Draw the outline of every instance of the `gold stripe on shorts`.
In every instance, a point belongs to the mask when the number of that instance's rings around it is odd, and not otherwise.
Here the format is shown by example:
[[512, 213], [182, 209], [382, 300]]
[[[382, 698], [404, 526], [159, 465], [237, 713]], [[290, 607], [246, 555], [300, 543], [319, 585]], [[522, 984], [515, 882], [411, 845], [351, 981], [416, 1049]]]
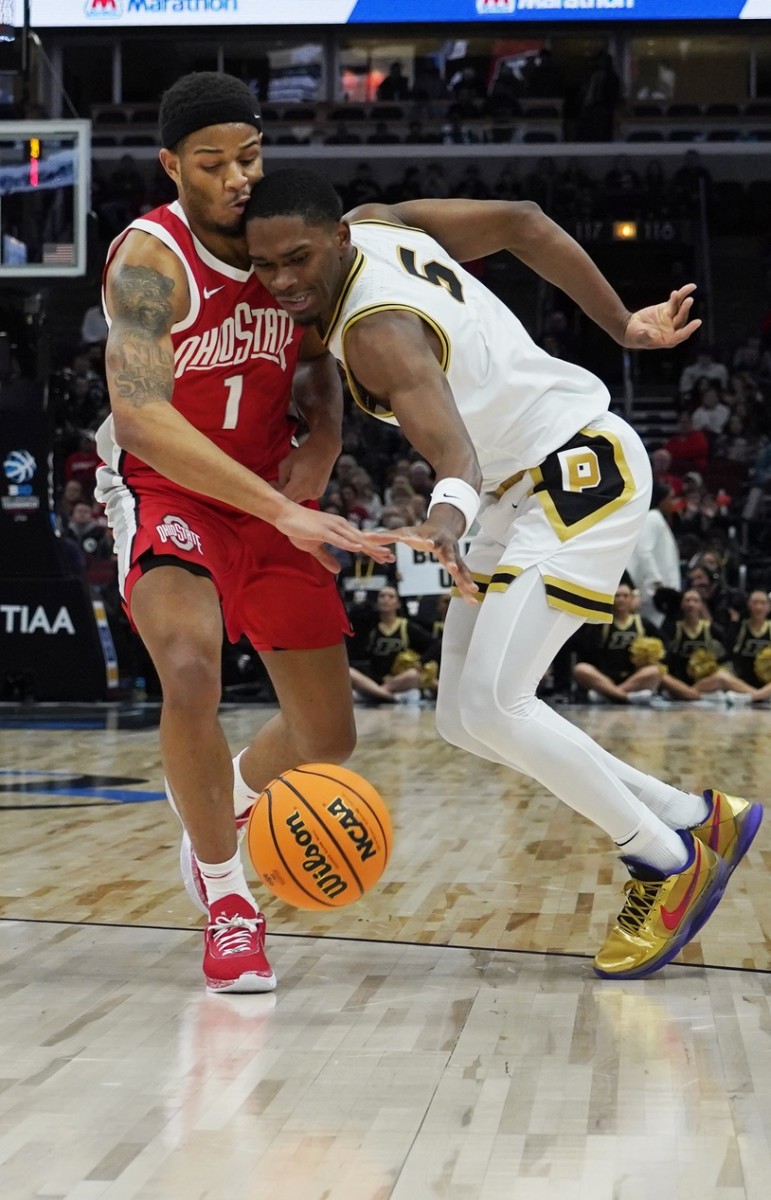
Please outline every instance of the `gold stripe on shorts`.
[[[487, 593], [490, 584], [491, 576], [487, 574], [482, 574], [471, 572], [471, 576], [473, 580], [477, 585], [479, 590], [476, 594], [476, 598], [478, 602], [482, 601]], [[461, 595], [460, 591], [456, 585], [452, 585], [450, 596], [456, 598]]]
[[[613, 615], [613, 594], [595, 591], [553, 576], [542, 576], [549, 606], [569, 612], [593, 623], [610, 623]], [[478, 602], [482, 601], [487, 594], [504, 592], [522, 572], [523, 568], [500, 564], [491, 577], [473, 574], [473, 579], [479, 585]], [[458, 597], [460, 593], [457, 587], [452, 587], [451, 596]]]
[[543, 575], [543, 579], [547, 595], [547, 601], [550, 606], [572, 613], [594, 623], [608, 623], [613, 620], [613, 594], [594, 591], [571, 582], [554, 577]]

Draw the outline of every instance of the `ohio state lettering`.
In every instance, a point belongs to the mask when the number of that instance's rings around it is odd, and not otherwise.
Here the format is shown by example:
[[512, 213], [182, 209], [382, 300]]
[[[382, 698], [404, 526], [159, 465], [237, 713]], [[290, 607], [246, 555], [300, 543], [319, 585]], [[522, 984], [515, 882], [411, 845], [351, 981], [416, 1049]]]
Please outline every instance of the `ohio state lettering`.
[[291, 344], [295, 330], [290, 316], [283, 309], [267, 308], [252, 308], [246, 301], [237, 304], [233, 315], [225, 318], [219, 326], [188, 337], [175, 350], [175, 378], [179, 378], [189, 371], [207, 370], [213, 367], [237, 367], [250, 359], [266, 359], [279, 365], [282, 370], [286, 369], [286, 349]]
[[184, 519], [168, 514], [163, 517], [163, 523], [155, 527], [164, 545], [168, 540], [181, 551], [190, 551], [195, 548], [199, 553], [203, 554], [200, 536], [191, 529]]

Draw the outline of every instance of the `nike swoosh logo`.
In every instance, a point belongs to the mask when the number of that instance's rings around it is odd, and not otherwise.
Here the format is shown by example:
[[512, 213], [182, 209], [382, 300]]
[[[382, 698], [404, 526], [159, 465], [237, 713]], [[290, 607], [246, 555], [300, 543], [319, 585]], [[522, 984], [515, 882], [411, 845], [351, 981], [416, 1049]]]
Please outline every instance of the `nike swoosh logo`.
[[218, 292], [223, 289], [225, 285], [220, 285], [222, 286], [216, 288], [210, 289], [204, 288], [203, 292], [204, 298], [208, 300], [210, 298]]
[[661, 912], [661, 920], [669, 932], [673, 931], [683, 918], [687, 910], [699, 879], [701, 866], [701, 848], [699, 840], [694, 840], [696, 859], [694, 866], [693, 875], [690, 884], [683, 898], [675, 910], [669, 910], [662, 905]]

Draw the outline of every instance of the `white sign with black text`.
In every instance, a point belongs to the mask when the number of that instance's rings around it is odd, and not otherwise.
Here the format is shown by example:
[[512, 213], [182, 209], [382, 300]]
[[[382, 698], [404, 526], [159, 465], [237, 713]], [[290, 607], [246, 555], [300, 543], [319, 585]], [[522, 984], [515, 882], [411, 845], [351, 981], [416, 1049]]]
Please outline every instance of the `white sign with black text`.
[[[399, 581], [399, 591], [402, 596], [419, 596], [446, 593], [452, 586], [452, 580], [448, 572], [435, 557], [402, 544], [396, 544], [396, 564]], [[463, 558], [467, 554], [471, 539], [467, 538], [460, 542], [460, 551]]]

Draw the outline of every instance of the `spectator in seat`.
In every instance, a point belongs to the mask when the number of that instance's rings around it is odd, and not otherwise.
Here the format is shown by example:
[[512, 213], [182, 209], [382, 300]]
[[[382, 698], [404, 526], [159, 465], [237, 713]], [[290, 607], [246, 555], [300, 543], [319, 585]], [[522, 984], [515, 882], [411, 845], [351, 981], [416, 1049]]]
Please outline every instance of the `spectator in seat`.
[[409, 79], [404, 75], [402, 65], [399, 61], [395, 61], [390, 64], [388, 73], [377, 88], [377, 101], [408, 101], [411, 93]]
[[573, 669], [573, 677], [579, 686], [587, 690], [590, 700], [603, 699], [622, 704], [647, 703], [658, 688], [661, 674], [658, 664], [664, 655], [665, 649], [656, 627], [634, 610], [635, 597], [629, 584], [622, 581], [615, 591], [611, 624], [585, 625], [579, 632], [575, 645], [579, 659]]
[[757, 372], [762, 358], [762, 343], [759, 335], [749, 335], [734, 353], [731, 362], [732, 372], [739, 372], [744, 371]]
[[681, 617], [667, 646], [665, 663], [667, 670], [661, 679], [660, 690], [675, 700], [696, 701], [717, 693], [751, 695], [754, 689], [736, 676], [732, 669], [726, 646], [733, 644], [732, 636], [712, 618], [699, 591], [689, 587], [683, 594], [681, 602]]
[[723, 432], [730, 416], [730, 409], [723, 400], [721, 391], [714, 384], [702, 388], [698, 407], [691, 413], [694, 430], [702, 430], [712, 435], [718, 435]]
[[746, 609], [746, 596], [738, 589], [727, 587], [723, 582], [720, 570], [700, 558], [687, 574], [687, 587], [696, 591], [703, 601], [708, 614], [727, 634], [732, 635], [736, 630]]
[[527, 71], [525, 80], [528, 97], [550, 99], [563, 97], [564, 91], [564, 84], [561, 76], [554, 63], [551, 50], [547, 47], [542, 47], [533, 61], [532, 67]]
[[594, 56], [590, 73], [583, 92], [579, 125], [580, 140], [585, 141], [608, 142], [613, 140], [615, 113], [621, 98], [621, 82], [611, 55], [604, 50]]
[[727, 390], [729, 378], [726, 366], [715, 359], [714, 353], [710, 348], [704, 347], [698, 351], [695, 361], [684, 368], [679, 381], [679, 392], [681, 396], [688, 396], [693, 393], [699, 380], [703, 378], [718, 385], [723, 391]]
[[663, 447], [659, 447], [651, 453], [651, 463], [654, 483], [663, 484], [671, 488], [676, 497], [682, 493], [683, 487], [682, 477], [671, 472], [672, 460], [671, 453]]
[[761, 703], [771, 699], [771, 619], [771, 601], [767, 592], [763, 588], [752, 590], [747, 599], [747, 615], [740, 625], [732, 651], [733, 662], [735, 673], [754, 690], [748, 699], [750, 703]]
[[70, 533], [79, 543], [85, 554], [103, 558], [109, 557], [112, 553], [113, 541], [104, 518], [96, 518], [91, 504], [85, 501], [79, 501], [73, 506], [72, 515], [68, 523], [68, 529]]
[[73, 479], [66, 482], [57, 505], [57, 513], [62, 530], [66, 529], [72, 516], [73, 510], [76, 504], [83, 501], [87, 502], [91, 508], [89, 498], [80, 480]]
[[712, 177], [708, 169], [704, 165], [697, 151], [692, 149], [685, 152], [682, 164], [674, 173], [672, 183], [674, 191], [682, 208], [689, 216], [693, 216], [693, 203], [699, 200], [703, 184], [706, 197], [708, 198], [712, 182]]
[[671, 456], [672, 472], [682, 477], [690, 471], [702, 473], [707, 469], [710, 451], [709, 441], [704, 431], [694, 429], [691, 413], [683, 413], [680, 418], [678, 431], [666, 441], [664, 448]]
[[86, 431], [80, 438], [78, 449], [67, 455], [64, 462], [64, 474], [65, 482], [75, 480], [81, 484], [84, 494], [92, 495], [96, 480], [96, 470], [101, 460], [96, 450], [94, 435]]
[[350, 667], [351, 680], [354, 690], [372, 700], [395, 704], [397, 695], [419, 687], [424, 665], [420, 655], [433, 648], [434, 636], [422, 626], [401, 614], [401, 603], [397, 589], [388, 585], [378, 591], [376, 600], [377, 612], [365, 642], [365, 660], [362, 664], [363, 669]]

